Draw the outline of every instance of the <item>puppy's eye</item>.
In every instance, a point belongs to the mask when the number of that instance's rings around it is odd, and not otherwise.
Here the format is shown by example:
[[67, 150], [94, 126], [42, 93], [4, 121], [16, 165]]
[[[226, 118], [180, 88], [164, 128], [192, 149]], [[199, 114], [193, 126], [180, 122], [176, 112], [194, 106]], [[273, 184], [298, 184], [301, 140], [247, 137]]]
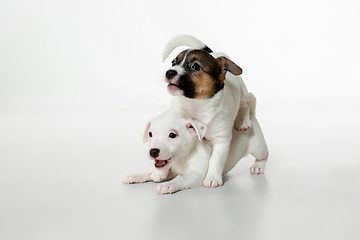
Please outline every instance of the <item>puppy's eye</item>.
[[190, 66], [190, 68], [196, 71], [199, 71], [201, 69], [200, 65], [196, 63], [192, 63]]
[[178, 136], [174, 133], [170, 133], [169, 136], [169, 137], [174, 139], [175, 138]]
[[149, 132], [149, 136], [151, 139], [152, 136], [152, 132]]
[[177, 60], [175, 59], [171, 62], [172, 66], [176, 65]]

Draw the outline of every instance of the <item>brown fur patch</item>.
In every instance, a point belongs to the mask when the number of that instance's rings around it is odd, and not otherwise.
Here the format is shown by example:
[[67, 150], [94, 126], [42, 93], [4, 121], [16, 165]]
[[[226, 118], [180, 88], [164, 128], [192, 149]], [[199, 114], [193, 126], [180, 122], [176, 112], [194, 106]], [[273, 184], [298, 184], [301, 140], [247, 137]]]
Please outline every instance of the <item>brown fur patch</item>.
[[195, 62], [197, 63], [201, 66], [202, 70], [210, 75], [215, 78], [217, 78], [219, 73], [219, 67], [218, 63], [215, 58], [208, 53], [204, 51], [200, 50], [194, 50], [190, 52], [189, 53], [186, 58], [186, 62], [193, 63], [191, 62]]
[[224, 81], [225, 79], [226, 72], [229, 71], [233, 74], [235, 75], [239, 75], [242, 74], [242, 69], [233, 62], [232, 61], [225, 57], [220, 57], [216, 59], [221, 68], [221, 73], [219, 77], [221, 81]]
[[182, 61], [186, 54], [186, 52], [189, 50], [185, 50], [181, 52], [178, 54], [178, 55], [173, 61], [174, 64], [178, 64]]
[[214, 96], [223, 86], [223, 82], [219, 78], [220, 72], [220, 68], [215, 58], [208, 53], [204, 51], [200, 50], [193, 50], [189, 52], [186, 58], [186, 62], [190, 65], [196, 62], [202, 68], [198, 71], [192, 71], [191, 77], [195, 86], [195, 93], [196, 91], [195, 99], [208, 99]]
[[197, 74], [192, 78], [194, 83], [196, 87], [195, 86], [196, 97], [194, 98], [201, 99], [208, 99], [212, 97], [215, 93], [214, 94], [215, 79], [208, 74], [204, 72], [200, 72], [202, 73]]

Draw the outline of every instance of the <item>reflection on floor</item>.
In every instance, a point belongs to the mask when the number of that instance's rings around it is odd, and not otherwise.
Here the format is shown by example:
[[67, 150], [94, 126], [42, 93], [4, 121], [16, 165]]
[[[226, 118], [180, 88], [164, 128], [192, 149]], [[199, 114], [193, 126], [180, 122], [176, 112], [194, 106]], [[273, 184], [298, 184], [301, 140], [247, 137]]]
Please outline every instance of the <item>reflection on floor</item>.
[[360, 231], [358, 227], [360, 212], [360, 181], [359, 170], [360, 162], [358, 116], [340, 120], [348, 124], [336, 128], [338, 120], [329, 117], [302, 119], [296, 114], [277, 115], [277, 121], [265, 114], [258, 117], [270, 149], [270, 156], [265, 175], [257, 176], [250, 175], [248, 170], [254, 160], [250, 157], [244, 158], [225, 178], [224, 187], [213, 189], [199, 188], [183, 191], [172, 195], [160, 196], [155, 193], [156, 183], [125, 185], [119, 183], [125, 174], [147, 169], [152, 163], [146, 158], [145, 147], [141, 141], [142, 132], [147, 120], [157, 114], [153, 112], [140, 113], [108, 112], [70, 112], [4, 113], [0, 115], [0, 191], [2, 196], [0, 200], [0, 239], [7, 239], [151, 239], [360, 239]]

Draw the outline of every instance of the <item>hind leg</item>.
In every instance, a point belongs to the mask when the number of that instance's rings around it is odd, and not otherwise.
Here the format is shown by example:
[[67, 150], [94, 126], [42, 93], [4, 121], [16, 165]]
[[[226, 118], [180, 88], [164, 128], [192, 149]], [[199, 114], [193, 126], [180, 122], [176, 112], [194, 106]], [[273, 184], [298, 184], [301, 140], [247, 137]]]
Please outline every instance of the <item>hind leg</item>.
[[264, 174], [265, 167], [266, 165], [267, 159], [263, 160], [260, 160], [256, 159], [254, 164], [250, 167], [250, 173], [253, 174]]
[[255, 157], [255, 161], [253, 165], [250, 168], [250, 173], [253, 174], [264, 174], [265, 167], [267, 162], [269, 153], [265, 143], [264, 142], [263, 148], [259, 151], [257, 151], [251, 154], [252, 155]]

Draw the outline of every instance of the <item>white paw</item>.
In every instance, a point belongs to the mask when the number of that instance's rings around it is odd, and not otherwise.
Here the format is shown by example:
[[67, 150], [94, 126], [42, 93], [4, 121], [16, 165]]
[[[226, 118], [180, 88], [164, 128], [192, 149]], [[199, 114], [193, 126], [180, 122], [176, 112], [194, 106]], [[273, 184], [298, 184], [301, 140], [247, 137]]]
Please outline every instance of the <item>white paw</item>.
[[236, 119], [235, 124], [235, 126], [234, 126], [237, 131], [245, 131], [251, 128], [251, 121], [249, 117], [248, 116], [243, 119], [241, 120]]
[[257, 160], [253, 165], [253, 166], [250, 167], [250, 173], [253, 174], [264, 174], [265, 167], [266, 163], [266, 160], [260, 161]]
[[222, 186], [223, 184], [222, 176], [218, 177], [214, 176], [206, 176], [205, 180], [204, 180], [202, 185], [205, 187], [212, 188], [214, 188]]
[[160, 182], [167, 179], [168, 173], [168, 171], [158, 171], [156, 170], [151, 173], [150, 177], [153, 182]]
[[171, 194], [179, 190], [179, 188], [178, 190], [176, 185], [177, 184], [175, 184], [171, 182], [167, 182], [165, 183], [159, 184], [156, 190], [157, 193], [160, 194]]
[[128, 175], [123, 178], [122, 183], [127, 184], [136, 183], [140, 183], [148, 181], [149, 174], [147, 174], [147, 176], [144, 174], [135, 174], [131, 175]]
[[257, 167], [252, 166], [250, 169], [250, 173], [253, 174], [264, 174], [264, 169]]

